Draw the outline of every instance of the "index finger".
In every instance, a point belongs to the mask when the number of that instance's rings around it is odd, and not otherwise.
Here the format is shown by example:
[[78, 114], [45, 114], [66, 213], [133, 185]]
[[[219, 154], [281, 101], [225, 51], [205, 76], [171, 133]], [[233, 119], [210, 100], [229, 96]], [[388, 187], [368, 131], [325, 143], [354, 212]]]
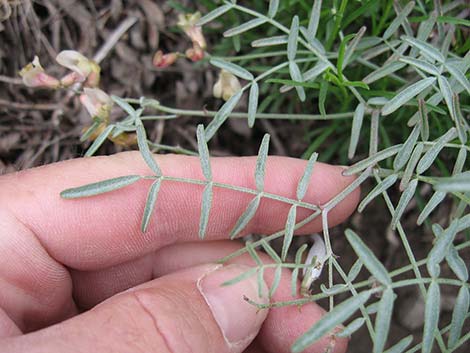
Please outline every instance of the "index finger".
[[[140, 223], [147, 194], [151, 181], [142, 180], [125, 188], [103, 195], [75, 200], [60, 199], [59, 193], [65, 189], [124, 175], [152, 175], [137, 152], [128, 152], [106, 157], [98, 157], [73, 160], [5, 176], [0, 179], [0, 199], [23, 225], [32, 231], [49, 254], [59, 262], [69, 267], [82, 270], [96, 270], [133, 259], [172, 243], [197, 240], [203, 186], [171, 181], [162, 182], [152, 220], [146, 233], [141, 232]], [[230, 231], [251, 200], [253, 195], [217, 187], [214, 192], [206, 239], [227, 239]], [[295, 199], [296, 188], [307, 161], [282, 157], [269, 157], [266, 165], [265, 191]], [[344, 189], [354, 179], [341, 176], [342, 168], [316, 163], [305, 200], [314, 204], [323, 204]], [[212, 158], [211, 162], [214, 181], [255, 189], [254, 172], [256, 157], [238, 158]], [[247, 232], [268, 234], [279, 230], [284, 227], [290, 204], [263, 198], [256, 215], [247, 227]], [[167, 155], [156, 156], [164, 175], [204, 180], [198, 159], [194, 157]], [[329, 224], [334, 225], [345, 219], [355, 208], [358, 198], [358, 191], [351, 194], [329, 214]], [[316, 220], [301, 229], [303, 234], [318, 231], [320, 227], [320, 221]], [[311, 211], [299, 209], [298, 220], [305, 218]]]

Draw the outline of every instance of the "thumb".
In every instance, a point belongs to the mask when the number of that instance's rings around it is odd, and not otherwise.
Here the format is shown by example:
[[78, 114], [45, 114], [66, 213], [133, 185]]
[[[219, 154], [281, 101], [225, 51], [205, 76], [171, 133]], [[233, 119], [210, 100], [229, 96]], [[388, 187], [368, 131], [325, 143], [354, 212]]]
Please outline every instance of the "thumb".
[[189, 352], [239, 353], [243, 351], [256, 336], [267, 315], [267, 310], [260, 311], [242, 298], [245, 296], [258, 301], [263, 301], [258, 296], [258, 286], [255, 276], [229, 286], [221, 286], [221, 284], [238, 276], [247, 271], [249, 267], [238, 265], [221, 266], [212, 264], [195, 267], [168, 275], [123, 292], [103, 302], [91, 310], [55, 326], [17, 338], [8, 339], [2, 342], [5, 351], [17, 353], [21, 351], [36, 352], [140, 352], [176, 353]]

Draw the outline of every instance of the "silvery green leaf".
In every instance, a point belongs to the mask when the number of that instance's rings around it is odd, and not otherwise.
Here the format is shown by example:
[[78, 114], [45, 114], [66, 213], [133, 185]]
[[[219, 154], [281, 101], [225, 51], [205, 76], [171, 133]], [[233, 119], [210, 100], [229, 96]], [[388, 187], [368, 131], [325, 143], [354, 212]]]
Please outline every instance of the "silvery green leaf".
[[363, 266], [363, 265], [360, 259], [359, 259], [355, 261], [355, 262], [352, 266], [347, 276], [347, 280], [348, 282], [352, 282], [356, 279], [360, 272]]
[[303, 81], [309, 81], [313, 80], [325, 71], [330, 65], [327, 63], [323, 61], [318, 61], [315, 65], [315, 66], [308, 70], [303, 74]]
[[225, 61], [219, 58], [214, 58], [209, 61], [212, 65], [225, 70], [233, 74], [234, 75], [246, 80], [250, 81], [254, 79], [253, 75], [248, 71], [242, 67], [234, 63]]
[[347, 287], [347, 285], [343, 284], [336, 284], [329, 288], [327, 287], [323, 284], [320, 285], [321, 292], [329, 296], [335, 295], [344, 291]]
[[320, 320], [316, 322], [313, 326], [298, 339], [294, 343], [291, 348], [291, 353], [299, 353], [306, 349], [309, 346], [328, 333], [338, 325], [344, 322], [356, 312], [360, 306], [367, 302], [372, 292], [368, 291], [365, 291], [344, 301], [340, 304], [334, 307], [334, 309], [322, 316]]
[[202, 124], [197, 125], [197, 140], [199, 157], [203, 174], [206, 180], [212, 180], [212, 174], [211, 170], [210, 157], [208, 147], [204, 135], [204, 128]]
[[408, 161], [413, 151], [413, 149], [418, 139], [420, 132], [420, 127], [418, 123], [414, 128], [403, 145], [401, 149], [396, 156], [393, 163], [393, 170], [397, 171], [402, 169]]
[[350, 194], [360, 186], [369, 176], [371, 172], [369, 168], [359, 175], [355, 180], [339, 193], [329, 201], [325, 204], [324, 203], [323, 208], [324, 212], [328, 212], [334, 208]]
[[155, 206], [158, 195], [159, 189], [160, 191], [161, 179], [159, 178], [154, 181], [149, 189], [149, 190], [144, 210], [141, 224], [141, 228], [142, 232], [146, 232], [147, 229], [151, 219]]
[[448, 192], [470, 192], [470, 172], [465, 172], [467, 173], [462, 173], [448, 178], [444, 178], [440, 179], [434, 187], [436, 190], [440, 190]]
[[378, 260], [370, 249], [360, 238], [356, 233], [349, 229], [348, 228], [345, 232], [347, 239], [360, 260], [373, 276], [381, 283], [389, 286], [392, 282], [391, 278], [388, 272], [381, 262]]
[[304, 172], [300, 180], [299, 181], [296, 192], [296, 196], [298, 200], [302, 200], [304, 197], [307, 191], [310, 181], [313, 170], [313, 168], [316, 162], [318, 157], [318, 153], [314, 152], [315, 153], [312, 153], [308, 161], [304, 170]]
[[366, 76], [362, 81], [367, 84], [370, 84], [384, 77], [388, 76], [397, 71], [405, 67], [406, 65], [405, 63], [398, 61], [393, 61], [389, 63], [384, 65], [384, 66], [377, 69]]
[[287, 53], [288, 60], [291, 61], [295, 60], [297, 49], [297, 45], [299, 29], [299, 19], [297, 15], [293, 17], [290, 29], [288, 38]]
[[[297, 295], [297, 286], [299, 271], [299, 267], [295, 267], [293, 271], [292, 270], [291, 285], [291, 289], [292, 297], [296, 297]], [[307, 244], [303, 244], [297, 251], [295, 257], [295, 264], [300, 265], [302, 264], [303, 253], [304, 253], [308, 246]]]
[[264, 272], [265, 268], [261, 266], [258, 271], [257, 274], [257, 279], [258, 293], [258, 297], [260, 298], [264, 297], [264, 295], [263, 291], [265, 288], [264, 276]]
[[467, 151], [465, 147], [466, 146], [462, 146], [459, 151], [458, 155], [456, 159], [452, 173], [452, 175], [455, 175], [461, 173], [465, 164], [467, 157]]
[[65, 190], [60, 193], [60, 196], [65, 199], [72, 199], [93, 196], [105, 193], [119, 189], [127, 186], [132, 184], [141, 179], [141, 177], [137, 175], [130, 175], [126, 176], [118, 177], [98, 182], [85, 185], [78, 187]]
[[458, 221], [454, 220], [446, 230], [439, 235], [428, 255], [426, 266], [429, 273], [432, 277], [437, 277], [439, 274], [439, 265], [446, 256], [453, 241], [455, 237], [457, 231]]
[[421, 121], [421, 139], [426, 142], [429, 138], [429, 122], [427, 110], [426, 108], [424, 99], [418, 99], [419, 116]]
[[315, 38], [316, 36], [317, 31], [320, 17], [321, 14], [322, 0], [314, 0], [310, 17], [307, 30], [308, 36], [310, 38]]
[[445, 63], [444, 66], [448, 72], [452, 75], [452, 77], [462, 85], [466, 91], [470, 94], [470, 83], [463, 72], [456, 66], [454, 65]]
[[457, 121], [456, 115], [453, 103], [452, 96], [453, 96], [452, 89], [448, 81], [444, 76], [440, 75], [439, 77], [438, 75], [438, 82], [441, 94], [442, 94], [446, 103], [451, 116], [454, 121]]
[[346, 68], [352, 56], [364, 34], [366, 30], [366, 26], [362, 26], [359, 30], [346, 49], [344, 56], [342, 67], [342, 69]]
[[294, 233], [294, 229], [296, 221], [296, 205], [292, 205], [289, 211], [286, 222], [285, 229], [285, 234], [283, 239], [282, 254], [281, 256], [283, 261], [285, 261], [287, 257], [288, 251], [292, 242], [293, 237]]
[[443, 56], [447, 58], [448, 56], [450, 46], [455, 37], [454, 38], [455, 32], [455, 27], [454, 25], [450, 25], [448, 28], [446, 35], [443, 41], [442, 40], [441, 51], [443, 55]]
[[269, 144], [270, 137], [269, 134], [265, 134], [262, 140], [258, 153], [256, 165], [255, 170], [255, 179], [256, 187], [258, 191], [263, 191], [264, 187], [264, 182], [266, 166], [266, 162], [268, 154]]
[[282, 264], [282, 260], [281, 259], [277, 253], [268, 242], [263, 239], [262, 238], [261, 244], [264, 249], [266, 252], [272, 259], [275, 263]]
[[93, 155], [99, 148], [104, 142], [106, 140], [113, 130], [115, 126], [111, 124], [107, 126], [105, 130], [94, 140], [92, 144], [88, 149], [85, 154], [85, 157], [89, 157]]
[[117, 96], [113, 95], [112, 94], [111, 98], [114, 102], [130, 116], [132, 117], [136, 115], [136, 112], [134, 108], [128, 103], [123, 99]]
[[419, 215], [417, 220], [417, 224], [420, 225], [427, 219], [429, 215], [444, 199], [446, 195], [446, 192], [440, 191], [436, 191], [425, 206], [424, 208]]
[[369, 203], [379, 195], [386, 191], [389, 188], [395, 183], [398, 177], [397, 174], [391, 174], [378, 184], [361, 202], [358, 207], [358, 212], [362, 212]]
[[356, 151], [362, 125], [365, 109], [364, 103], [359, 103], [356, 108], [354, 114], [352, 122], [350, 142], [348, 150], [348, 158], [351, 159], [354, 157]]
[[424, 41], [419, 39], [407, 36], [402, 36], [401, 39], [420, 50], [422, 54], [423, 54], [434, 60], [438, 61], [439, 63], [443, 63], [445, 60], [444, 56], [441, 53], [438, 49]]
[[223, 35], [225, 37], [230, 37], [235, 36], [255, 28], [265, 23], [267, 19], [261, 18], [255, 18], [240, 25], [232, 28], [224, 32]]
[[271, 298], [274, 294], [279, 286], [281, 280], [282, 272], [282, 268], [281, 266], [277, 266], [275, 270], [273, 279], [271, 287], [269, 291], [269, 297]]
[[406, 337], [401, 340], [396, 344], [384, 352], [385, 353], [400, 353], [404, 352], [406, 348], [410, 345], [413, 340], [413, 336], [411, 335]]
[[458, 135], [461, 142], [461, 143], [465, 145], [467, 141], [467, 131], [470, 131], [470, 129], [461, 112], [460, 106], [460, 102], [458, 94], [454, 93], [453, 92], [452, 99], [452, 106], [454, 110], [455, 114], [455, 122], [457, 130]]
[[437, 157], [440, 152], [448, 142], [456, 137], [456, 130], [454, 127], [450, 129], [443, 135], [436, 140], [435, 140], [434, 144], [423, 156], [419, 162], [416, 169], [417, 173], [421, 174], [427, 170], [432, 164]]
[[269, 4], [268, 13], [268, 17], [273, 18], [276, 14], [278, 10], [279, 6], [279, 0], [270, 0]]
[[[437, 20], [438, 14], [436, 10], [435, 10], [430, 13], [430, 14], [428, 19], [424, 21], [421, 22], [418, 28], [417, 37], [417, 39], [424, 41], [429, 37], [432, 32], [434, 28], [434, 26]], [[418, 48], [413, 48], [412, 52], [412, 56], [416, 56], [418, 52]]]
[[149, 168], [158, 176], [162, 175], [161, 171], [156, 162], [149, 148], [147, 140], [146, 132], [141, 120], [137, 118], [136, 125], [137, 139], [139, 150], [144, 160]]
[[361, 317], [356, 319], [349, 324], [342, 330], [334, 335], [337, 337], [340, 338], [345, 338], [349, 337], [355, 332], [361, 328], [365, 322], [364, 318]]
[[276, 36], [258, 39], [253, 41], [251, 44], [252, 47], [262, 47], [278, 45], [287, 44], [288, 40], [288, 36], [286, 35], [278, 35], [280, 36]]
[[463, 326], [468, 312], [469, 312], [470, 302], [469, 288], [467, 286], [463, 285], [460, 289], [456, 299], [452, 316], [452, 321], [450, 326], [450, 330], [449, 334], [448, 343], [449, 348], [453, 348], [457, 343], [460, 337]]
[[379, 162], [392, 156], [396, 154], [401, 148], [403, 144], [398, 144], [400, 145], [395, 145], [387, 148], [379, 152], [374, 155], [360, 161], [356, 163], [344, 171], [342, 175], [349, 176], [373, 166]]
[[256, 267], [251, 267], [246, 271], [230, 280], [226, 281], [227, 282], [222, 283], [222, 286], [230, 286], [243, 281], [253, 276], [257, 273], [259, 269]]
[[401, 91], [393, 98], [389, 102], [383, 106], [382, 111], [382, 115], [388, 115], [392, 113], [398, 109], [412, 99], [431, 85], [437, 80], [433, 77], [428, 77], [417, 82], [409, 86]]
[[217, 8], [205, 15], [201, 18], [199, 20], [197, 23], [198, 26], [202, 26], [229, 11], [233, 6], [232, 4], [226, 4]]
[[[294, 61], [290, 61], [289, 64], [289, 70], [291, 78], [295, 81], [302, 82], [303, 80], [302, 75], [298, 66], [296, 62]], [[301, 86], [295, 86], [295, 88], [299, 97], [299, 98], [302, 102], [305, 101], [306, 97], [304, 88]]]
[[467, 282], [469, 277], [467, 265], [465, 261], [461, 258], [458, 252], [454, 246], [450, 246], [449, 251], [446, 257], [446, 261], [449, 266], [454, 273], [461, 281], [466, 282]]
[[416, 166], [423, 152], [424, 148], [424, 144], [422, 143], [418, 143], [415, 147], [411, 156], [411, 157], [408, 162], [405, 169], [400, 183], [399, 188], [400, 191], [404, 191], [407, 187], [408, 186], [411, 179], [416, 168]]
[[199, 235], [200, 239], [204, 239], [206, 232], [212, 205], [213, 191], [213, 185], [210, 181], [205, 187], [202, 195], [201, 210], [199, 226]]
[[80, 138], [80, 142], [84, 142], [90, 138], [101, 124], [101, 121], [99, 121], [95, 120], [91, 126], [84, 132]]
[[247, 251], [251, 257], [255, 262], [258, 267], [264, 266], [263, 265], [263, 263], [261, 259], [253, 245], [250, 241], [248, 241], [245, 246], [247, 250]]
[[412, 0], [398, 13], [398, 15], [391, 23], [384, 33], [382, 37], [385, 40], [389, 39], [398, 29], [406, 19], [413, 9], [415, 4]]
[[375, 155], [377, 154], [378, 146], [379, 123], [380, 117], [380, 111], [378, 110], [373, 110], [372, 113], [371, 118], [370, 133], [369, 152], [369, 156]]
[[379, 302], [374, 302], [366, 307], [366, 312], [370, 315], [377, 313], [378, 309]]
[[390, 324], [393, 311], [394, 301], [394, 294], [392, 289], [389, 287], [384, 290], [384, 291], [378, 305], [378, 310], [375, 322], [375, 336], [373, 349], [373, 353], [382, 353], [386, 343], [390, 327]]
[[254, 81], [251, 86], [249, 94], [248, 109], [248, 125], [251, 129], [254, 125], [254, 121], [255, 122], [258, 105], [259, 93], [259, 88], [258, 83]]
[[214, 117], [205, 130], [205, 137], [206, 141], [209, 141], [229, 116], [235, 107], [238, 103], [243, 93], [244, 92], [240, 91], [234, 95], [226, 102], [224, 104], [219, 110]]
[[422, 353], [430, 353], [432, 349], [434, 340], [434, 336], [438, 327], [440, 309], [440, 290], [439, 285], [436, 281], [432, 281], [428, 289], [425, 302], [425, 313], [423, 334], [422, 349]]
[[413, 197], [415, 193], [416, 188], [418, 184], [418, 180], [414, 178], [409, 184], [403, 192], [401, 196], [399, 201], [392, 218], [391, 225], [393, 230], [396, 229], [398, 223], [407, 206]]
[[254, 216], [259, 206], [262, 195], [258, 194], [249, 204], [244, 212], [237, 221], [235, 225], [230, 234], [230, 238], [232, 239], [234, 238], [244, 229]]
[[423, 71], [433, 75], [438, 77], [441, 73], [439, 69], [435, 66], [423, 60], [411, 58], [412, 57], [403, 57], [399, 59], [400, 61], [412, 66], [413, 66]]
[[467, 214], [459, 219], [458, 227], [457, 232], [460, 232], [466, 229], [470, 228], [470, 214]]
[[373, 97], [368, 99], [367, 104], [370, 105], [382, 106], [388, 103], [389, 99], [384, 97]]

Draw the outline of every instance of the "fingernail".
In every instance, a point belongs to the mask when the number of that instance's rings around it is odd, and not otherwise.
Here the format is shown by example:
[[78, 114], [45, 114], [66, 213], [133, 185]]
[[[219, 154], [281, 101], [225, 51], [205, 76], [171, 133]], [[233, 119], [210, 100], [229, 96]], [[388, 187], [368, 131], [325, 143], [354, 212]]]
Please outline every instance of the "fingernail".
[[[201, 293], [208, 305], [229, 347], [234, 348], [233, 351], [241, 351], [248, 346], [258, 333], [261, 326], [267, 315], [267, 310], [260, 310], [255, 306], [247, 302], [244, 298], [245, 297], [260, 303], [267, 303], [267, 298], [260, 298], [258, 295], [258, 289], [257, 276], [255, 275], [232, 285], [222, 285], [223, 283], [235, 278], [251, 268], [247, 266], [237, 265], [228, 265], [206, 274], [198, 280], [198, 287]], [[267, 293], [266, 285], [263, 283], [262, 293]]]

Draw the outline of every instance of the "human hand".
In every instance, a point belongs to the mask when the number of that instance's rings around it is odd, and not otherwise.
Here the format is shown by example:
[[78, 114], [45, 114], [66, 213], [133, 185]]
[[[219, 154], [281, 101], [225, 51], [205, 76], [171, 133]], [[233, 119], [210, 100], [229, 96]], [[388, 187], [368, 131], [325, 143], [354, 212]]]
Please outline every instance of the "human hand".
[[[252, 263], [248, 256], [242, 256], [221, 267], [212, 262], [240, 248], [239, 244], [224, 239], [250, 200], [248, 195], [220, 188], [214, 192], [213, 205], [205, 241], [197, 241], [202, 186], [168, 182], [162, 185], [154, 214], [148, 230], [144, 235], [140, 230], [140, 219], [148, 187], [145, 180], [108, 195], [70, 201], [61, 199], [58, 194], [64, 189], [128, 174], [148, 174], [148, 169], [137, 152], [129, 152], [106, 157], [73, 160], [0, 177], [0, 352], [156, 352], [160, 353], [203, 352], [287, 353], [294, 341], [325, 313], [315, 302], [301, 307], [287, 307], [259, 311], [242, 299], [244, 295], [259, 302], [256, 279], [249, 279], [227, 287], [220, 284], [240, 274]], [[296, 186], [305, 166], [305, 161], [279, 157], [268, 157], [265, 187], [266, 191], [294, 198]], [[342, 168], [316, 163], [305, 200], [317, 204], [324, 204], [353, 180], [341, 175]], [[211, 160], [214, 180], [253, 188], [254, 157], [242, 158], [215, 158]], [[257, 214], [245, 231], [266, 234], [283, 228], [289, 207], [279, 202], [263, 199]], [[178, 156], [157, 156], [159, 164], [166, 175], [196, 178], [203, 178], [197, 158]], [[329, 225], [339, 224], [352, 212], [358, 202], [358, 192], [353, 192], [329, 214]], [[290, 299], [290, 275], [285, 272], [273, 301]], [[332, 339], [325, 336], [305, 352], [323, 352]], [[315, 220], [296, 233], [307, 234], [321, 229], [320, 221]], [[345, 352], [347, 343], [344, 339], [336, 339], [333, 352]], [[267, 272], [264, 278], [268, 285], [273, 275]], [[299, 211], [299, 218], [308, 215]]]

